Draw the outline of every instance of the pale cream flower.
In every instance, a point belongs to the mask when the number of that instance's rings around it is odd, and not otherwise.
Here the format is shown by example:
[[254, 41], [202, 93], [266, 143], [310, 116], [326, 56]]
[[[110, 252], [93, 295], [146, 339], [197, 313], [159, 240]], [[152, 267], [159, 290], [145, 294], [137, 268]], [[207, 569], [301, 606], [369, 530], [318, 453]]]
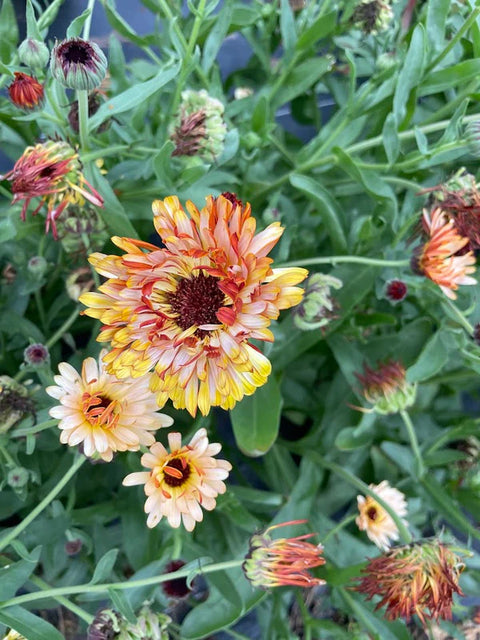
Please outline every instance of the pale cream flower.
[[[370, 540], [380, 548], [385, 551], [390, 548], [392, 541], [397, 540], [399, 536], [398, 529], [394, 521], [384, 508], [374, 499], [370, 496], [357, 496], [357, 501], [360, 514], [356, 519], [356, 523], [360, 530], [365, 531]], [[386, 503], [393, 509], [406, 525], [408, 524], [403, 518], [407, 513], [407, 504], [404, 494], [389, 485], [388, 481], [383, 481], [378, 485], [370, 484], [369, 487], [373, 491]]]
[[73, 447], [83, 442], [84, 455], [91, 456], [97, 452], [104, 461], [111, 461], [115, 451], [138, 451], [141, 445], [150, 446], [155, 440], [151, 432], [163, 427], [171, 426], [174, 420], [170, 417], [157, 412], [158, 408], [154, 395], [149, 389], [149, 375], [135, 380], [130, 378], [119, 380], [113, 375], [106, 373], [102, 358], [107, 354], [106, 348], [100, 353], [98, 363], [92, 356], [83, 361], [81, 376], [70, 364], [64, 362], [59, 364], [59, 375], [53, 377], [57, 386], [46, 387], [46, 392], [52, 397], [60, 401], [60, 405], [51, 408], [49, 412], [52, 417], [60, 420], [58, 427], [62, 430], [60, 441]]
[[210, 512], [216, 505], [216, 496], [227, 491], [224, 482], [232, 468], [230, 463], [224, 460], [217, 460], [213, 457], [221, 451], [220, 443], [209, 443], [206, 429], [203, 428], [196, 432], [189, 445], [181, 446], [181, 433], [169, 432], [168, 438], [170, 454], [161, 443], [157, 442], [150, 447], [150, 452], [143, 455], [141, 461], [150, 471], [132, 473], [124, 478], [123, 484], [129, 486], [144, 484], [144, 490], [147, 497], [144, 510], [148, 514], [147, 526], [151, 528], [157, 525], [164, 516], [171, 527], [178, 528], [182, 521], [187, 531], [192, 531], [196, 523], [202, 521], [203, 517], [202, 507]]

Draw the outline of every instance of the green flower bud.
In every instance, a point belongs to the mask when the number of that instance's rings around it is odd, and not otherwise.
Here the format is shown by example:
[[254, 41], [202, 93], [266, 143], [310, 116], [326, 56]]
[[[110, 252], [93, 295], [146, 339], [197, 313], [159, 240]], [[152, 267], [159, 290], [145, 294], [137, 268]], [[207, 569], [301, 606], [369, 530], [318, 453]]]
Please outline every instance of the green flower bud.
[[306, 284], [305, 291], [305, 295], [303, 301], [295, 308], [293, 317], [295, 325], [302, 330], [312, 330], [321, 328], [327, 325], [335, 316], [336, 301], [331, 297], [331, 288], [338, 289], [343, 286], [342, 281], [332, 276], [320, 273], [314, 273], [309, 278]]
[[107, 59], [99, 46], [92, 42], [77, 38], [71, 38], [56, 44], [53, 50], [50, 65], [51, 72], [55, 79], [67, 88], [90, 91], [99, 86], [105, 77], [107, 69]]
[[22, 467], [14, 467], [8, 472], [7, 477], [7, 483], [11, 488], [16, 489], [20, 489], [24, 487], [28, 483], [29, 477], [29, 471]]
[[465, 136], [468, 146], [470, 153], [476, 158], [480, 158], [480, 119], [468, 123], [465, 129]]
[[41, 41], [31, 38], [27, 38], [19, 45], [18, 52], [20, 61], [25, 65], [33, 69], [40, 68], [44, 68], [48, 63], [50, 55], [48, 47]]
[[47, 266], [47, 261], [41, 256], [34, 256], [29, 259], [27, 267], [29, 273], [36, 279], [40, 280], [46, 272]]
[[379, 363], [375, 370], [365, 364], [363, 374], [354, 373], [362, 385], [363, 394], [367, 401], [373, 405], [371, 409], [363, 409], [363, 411], [373, 411], [381, 415], [385, 415], [397, 413], [406, 409], [414, 404], [416, 396], [416, 385], [407, 382], [405, 369], [401, 363], [397, 361], [387, 361], [389, 362]]
[[172, 620], [168, 615], [152, 612], [147, 605], [144, 605], [138, 615], [136, 624], [132, 624], [127, 621], [122, 619], [120, 623], [120, 632], [116, 640], [138, 640], [139, 637], [143, 640], [169, 640], [169, 635], [167, 630]]
[[73, 205], [66, 208], [59, 217], [56, 222], [58, 237], [64, 249], [67, 253], [83, 253], [96, 251], [102, 247], [109, 237], [101, 217], [94, 208], [86, 205], [82, 206]]

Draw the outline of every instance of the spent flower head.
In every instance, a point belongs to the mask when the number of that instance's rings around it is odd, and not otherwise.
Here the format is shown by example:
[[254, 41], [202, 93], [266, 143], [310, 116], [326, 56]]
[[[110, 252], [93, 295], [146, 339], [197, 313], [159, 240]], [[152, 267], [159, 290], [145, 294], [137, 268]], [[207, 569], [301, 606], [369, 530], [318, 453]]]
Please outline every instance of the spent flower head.
[[451, 609], [454, 593], [463, 595], [458, 583], [460, 574], [464, 566], [456, 555], [445, 545], [437, 540], [432, 540], [394, 548], [378, 557], [370, 559], [355, 590], [366, 594], [369, 600], [377, 595], [381, 598], [374, 609], [377, 610], [387, 605], [385, 616], [389, 621], [401, 617], [409, 621], [415, 613], [423, 624], [430, 619], [451, 619], [452, 615]]
[[354, 25], [368, 34], [376, 34], [387, 29], [390, 25], [394, 16], [390, 1], [380, 0], [360, 0], [355, 9], [352, 18]]
[[[385, 509], [373, 498], [369, 495], [365, 496], [358, 495], [357, 500], [359, 515], [356, 519], [356, 523], [360, 530], [365, 531], [368, 537], [381, 549], [386, 550], [390, 547], [393, 541], [398, 540], [399, 536], [398, 528], [393, 519]], [[379, 485], [371, 484], [368, 486], [401, 518], [403, 523], [407, 525], [406, 520], [402, 518], [407, 515], [407, 504], [404, 494], [395, 488], [391, 487], [387, 481], [382, 481]]]
[[53, 49], [50, 64], [50, 69], [54, 78], [67, 88], [91, 91], [100, 85], [107, 72], [107, 59], [98, 45], [93, 42], [84, 40], [80, 38], [70, 38], [57, 43]]
[[[362, 389], [365, 399], [374, 406], [369, 410], [383, 415], [395, 413], [404, 410], [413, 405], [416, 395], [416, 385], [408, 383], [406, 379], [406, 372], [402, 364], [397, 361], [390, 360], [390, 361], [377, 363], [377, 369], [373, 369], [365, 363], [363, 373], [354, 373], [362, 385]], [[369, 411], [367, 408], [362, 411]]]
[[153, 202], [154, 224], [165, 245], [163, 249], [139, 240], [115, 237], [111, 240], [125, 252], [122, 256], [95, 253], [88, 258], [96, 270], [109, 279], [99, 289], [101, 293], [86, 293], [80, 299], [88, 308], [84, 313], [100, 320], [103, 326], [98, 340], [112, 342], [113, 348], [105, 358], [108, 370], [119, 378], [141, 376], [154, 368], [150, 387], [157, 395], [157, 403], [162, 407], [169, 397], [177, 408], [186, 408], [194, 416], [198, 407], [205, 416], [213, 405], [229, 410], [245, 395], [250, 395], [266, 382], [271, 370], [270, 361], [251, 343], [252, 339], [271, 342], [274, 337], [268, 326], [281, 310], [299, 304], [304, 292], [295, 286], [306, 278], [307, 270], [299, 268], [271, 269], [272, 260], [266, 256], [282, 235], [283, 229], [277, 221], [255, 235], [256, 223], [248, 203], [244, 205], [231, 193], [208, 198], [206, 206], [199, 211], [192, 202], [187, 202], [188, 216], [176, 196]]
[[116, 636], [116, 640], [169, 640], [170, 636], [167, 630], [173, 620], [169, 616], [163, 613], [158, 613], [151, 610], [148, 604], [144, 604], [138, 613], [136, 623], [130, 623], [128, 620], [121, 618], [119, 622], [120, 631], [118, 636]]
[[249, 550], [242, 567], [247, 578], [255, 587], [266, 589], [279, 586], [290, 586], [310, 587], [326, 583], [323, 579], [313, 577], [309, 570], [325, 564], [325, 560], [322, 555], [323, 549], [322, 544], [315, 545], [305, 540], [314, 537], [315, 533], [305, 534], [292, 538], [284, 538], [272, 539], [270, 532], [280, 527], [299, 524], [304, 524], [307, 520], [297, 520], [274, 525], [262, 532], [254, 534], [250, 539]]
[[21, 72], [14, 72], [14, 80], [8, 87], [9, 97], [14, 105], [26, 111], [31, 111], [39, 108], [43, 105], [44, 97], [44, 88], [42, 84], [38, 82], [36, 78]]
[[337, 304], [331, 292], [331, 289], [338, 289], [343, 286], [343, 282], [339, 279], [329, 275], [320, 273], [314, 273], [306, 280], [304, 297], [301, 302], [295, 309], [293, 315], [295, 325], [302, 330], [313, 330], [321, 328], [327, 325], [331, 320], [335, 318], [335, 309]]
[[6, 375], [0, 376], [0, 433], [4, 433], [20, 420], [29, 414], [35, 417], [35, 407], [25, 386]]
[[232, 467], [230, 463], [225, 460], [214, 458], [221, 450], [220, 443], [209, 443], [206, 429], [202, 428], [197, 431], [188, 445], [182, 446], [180, 433], [170, 432], [168, 436], [170, 452], [160, 443], [156, 442], [150, 447], [150, 451], [142, 456], [141, 463], [151, 471], [131, 473], [124, 478], [123, 485], [128, 486], [143, 484], [146, 496], [145, 511], [148, 515], [147, 526], [152, 529], [165, 517], [171, 527], [178, 528], [182, 522], [187, 531], [192, 531], [197, 523], [203, 520], [202, 508], [208, 511], [215, 509], [217, 495], [225, 493], [226, 487], [223, 481], [227, 478]]

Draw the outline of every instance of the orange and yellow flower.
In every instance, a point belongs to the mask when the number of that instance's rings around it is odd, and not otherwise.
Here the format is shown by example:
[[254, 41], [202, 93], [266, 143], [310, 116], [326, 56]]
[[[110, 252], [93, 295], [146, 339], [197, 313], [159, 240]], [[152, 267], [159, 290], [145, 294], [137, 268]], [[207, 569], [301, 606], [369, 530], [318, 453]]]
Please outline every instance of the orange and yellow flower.
[[14, 72], [14, 81], [9, 85], [8, 90], [10, 98], [14, 105], [28, 111], [33, 110], [42, 106], [44, 99], [44, 87], [37, 79], [22, 72]]
[[409, 621], [415, 613], [423, 624], [429, 619], [451, 619], [452, 615], [451, 609], [454, 593], [463, 595], [458, 583], [463, 566], [459, 559], [448, 547], [436, 540], [424, 542], [395, 548], [374, 559], [370, 559], [364, 573], [355, 589], [367, 595], [369, 600], [378, 594], [381, 598], [374, 610], [377, 610], [387, 604], [385, 617], [390, 620], [402, 617]]
[[409, 407], [414, 403], [416, 395], [416, 386], [407, 382], [405, 367], [398, 361], [390, 360], [386, 362], [378, 362], [376, 370], [364, 364], [363, 374], [355, 373], [355, 375], [362, 385], [362, 391], [365, 399], [373, 405], [371, 409], [360, 408], [362, 411], [367, 412], [373, 411], [382, 415], [396, 413]]
[[462, 255], [457, 255], [469, 242], [469, 238], [460, 236], [456, 228], [454, 219], [448, 217], [446, 213], [440, 208], [435, 208], [430, 216], [428, 210], [423, 210], [423, 227], [429, 238], [425, 243], [416, 249], [412, 261], [412, 265], [415, 272], [428, 278], [438, 285], [448, 298], [455, 299], [457, 295], [453, 292], [458, 289], [458, 285], [472, 285], [477, 283], [476, 279], [468, 275], [475, 272], [475, 255], [470, 251]]
[[52, 225], [52, 231], [55, 238], [57, 234], [55, 221], [69, 204], [76, 204], [83, 205], [86, 200], [97, 206], [103, 206], [103, 200], [94, 188], [87, 182], [82, 173], [78, 155], [72, 147], [64, 141], [50, 141], [27, 148], [11, 170], [2, 177], [11, 181], [13, 196], [13, 203], [24, 200], [21, 217], [24, 221], [31, 200], [37, 197], [42, 198], [32, 215], [36, 215], [44, 204], [47, 204], [46, 232]]
[[295, 286], [307, 276], [307, 270], [299, 268], [271, 268], [272, 259], [266, 256], [282, 235], [283, 228], [276, 222], [255, 235], [256, 223], [248, 203], [244, 206], [232, 193], [216, 197], [209, 196], [205, 207], [199, 211], [192, 202], [187, 202], [188, 216], [175, 195], [153, 203], [155, 226], [166, 248], [161, 249], [142, 241], [115, 237], [111, 240], [125, 252], [123, 256], [90, 255], [90, 261], [97, 271], [109, 280], [99, 288], [101, 293], [86, 293], [79, 299], [89, 308], [84, 312], [104, 323], [98, 341], [111, 342], [112, 349], [105, 359], [109, 371], [120, 378], [141, 376], [154, 368], [150, 389], [157, 394], [157, 403], [162, 407], [169, 397], [177, 408], [185, 408], [194, 416], [198, 407], [205, 416], [213, 405], [229, 410], [245, 395], [249, 395], [266, 382], [271, 370], [270, 362], [250, 341], [273, 341], [273, 335], [268, 327], [281, 310], [297, 304], [302, 300], [303, 290]]
[[202, 508], [211, 511], [216, 507], [216, 495], [225, 493], [226, 487], [223, 481], [227, 478], [232, 467], [229, 461], [214, 459], [221, 449], [220, 443], [209, 443], [206, 430], [202, 427], [194, 436], [188, 445], [182, 446], [180, 433], [170, 431], [168, 438], [170, 454], [161, 443], [155, 442], [150, 448], [150, 452], [143, 455], [141, 461], [150, 471], [132, 473], [124, 478], [123, 484], [127, 486], [143, 484], [146, 496], [145, 511], [148, 515], [147, 526], [153, 529], [165, 516], [172, 528], [178, 528], [183, 521], [186, 531], [192, 531], [196, 523], [203, 520]]
[[[368, 537], [381, 549], [386, 550], [390, 547], [392, 542], [398, 539], [399, 535], [397, 526], [392, 518], [389, 514], [375, 499], [370, 496], [365, 496], [358, 495], [357, 499], [359, 515], [356, 519], [356, 523], [360, 530], [365, 531]], [[388, 481], [383, 481], [378, 485], [370, 484], [369, 488], [373, 490], [383, 501], [389, 505], [402, 520], [406, 526], [407, 522], [402, 518], [407, 514], [407, 505], [404, 494], [389, 485]]]
[[306, 534], [292, 538], [281, 538], [273, 540], [269, 534], [273, 530], [287, 525], [304, 524], [307, 520], [297, 520], [271, 526], [261, 533], [254, 534], [250, 540], [250, 548], [242, 567], [246, 576], [254, 586], [265, 589], [281, 586], [290, 586], [310, 587], [326, 583], [321, 578], [314, 578], [308, 570], [325, 564], [325, 560], [322, 555], [323, 549], [322, 544], [315, 545], [305, 541], [316, 534]]
[[138, 451], [141, 445], [150, 446], [155, 440], [151, 432], [163, 427], [171, 426], [173, 420], [169, 416], [157, 412], [158, 408], [154, 397], [149, 390], [148, 376], [139, 380], [127, 379], [121, 381], [106, 372], [102, 359], [107, 351], [103, 349], [97, 362], [92, 356], [84, 360], [81, 375], [69, 364], [64, 362], [59, 365], [60, 375], [53, 376], [56, 386], [46, 387], [47, 394], [60, 401], [59, 405], [51, 408], [49, 412], [52, 417], [60, 419], [59, 426], [61, 430], [60, 441], [73, 447], [82, 443], [85, 455], [92, 456], [97, 452], [104, 461], [111, 461], [115, 451]]

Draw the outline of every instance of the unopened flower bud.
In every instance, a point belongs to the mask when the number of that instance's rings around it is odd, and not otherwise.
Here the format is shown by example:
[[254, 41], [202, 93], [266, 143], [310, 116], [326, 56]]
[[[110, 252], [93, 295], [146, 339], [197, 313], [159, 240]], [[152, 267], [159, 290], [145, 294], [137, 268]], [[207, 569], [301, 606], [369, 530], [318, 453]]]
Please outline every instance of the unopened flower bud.
[[480, 158], [480, 119], [478, 119], [468, 123], [465, 129], [464, 133], [468, 146], [470, 153], [476, 158]]
[[406, 372], [403, 366], [400, 362], [392, 360], [384, 363], [378, 363], [376, 370], [365, 364], [363, 374], [354, 373], [362, 385], [364, 398], [373, 405], [371, 409], [363, 409], [363, 411], [372, 411], [382, 415], [393, 414], [404, 410], [412, 406], [415, 401], [416, 395], [416, 385], [407, 382], [406, 377]]
[[27, 38], [19, 45], [18, 52], [20, 61], [25, 65], [33, 69], [38, 68], [43, 68], [47, 65], [50, 55], [48, 47], [41, 41], [31, 38]]
[[8, 92], [11, 100], [14, 105], [26, 111], [31, 111], [41, 107], [44, 100], [44, 86], [33, 77], [21, 72], [14, 72], [15, 80], [8, 86]]
[[44, 345], [40, 343], [35, 343], [28, 346], [24, 351], [24, 360], [26, 364], [35, 367], [40, 367], [45, 365], [50, 362], [50, 356], [48, 348]]
[[16, 489], [20, 489], [24, 487], [28, 483], [29, 475], [30, 475], [28, 470], [22, 467], [14, 467], [8, 472], [7, 477], [7, 483], [11, 488]]
[[385, 289], [385, 294], [388, 299], [393, 303], [397, 303], [403, 301], [407, 294], [408, 290], [407, 286], [403, 281], [395, 279], [387, 282]]
[[43, 256], [34, 256], [29, 259], [27, 267], [29, 273], [37, 279], [41, 279], [45, 273], [47, 268], [47, 262]]
[[305, 294], [301, 303], [295, 308], [293, 316], [295, 325], [302, 330], [312, 330], [320, 328], [328, 324], [335, 316], [334, 312], [336, 303], [331, 295], [331, 288], [338, 289], [343, 286], [342, 281], [332, 276], [320, 273], [314, 273], [308, 278], [305, 288]]
[[[173, 578], [173, 579], [163, 582], [161, 586], [165, 594], [173, 598], [182, 598], [189, 594], [191, 591], [187, 584], [187, 578]], [[170, 573], [175, 572], [182, 568], [185, 564], [185, 562], [181, 560], [173, 560], [167, 564], [164, 570], [164, 573]]]
[[169, 640], [169, 635], [167, 630], [172, 620], [168, 615], [154, 612], [145, 604], [137, 615], [137, 621], [134, 625], [123, 619], [120, 622], [120, 633], [117, 640], [137, 640], [140, 638], [143, 640]]
[[89, 91], [99, 86], [106, 75], [107, 67], [107, 60], [103, 52], [97, 44], [78, 38], [71, 38], [56, 44], [52, 52], [50, 64], [51, 72], [55, 79], [67, 88]]
[[68, 253], [83, 253], [96, 251], [101, 248], [108, 238], [108, 234], [104, 223], [100, 215], [94, 208], [85, 204], [82, 206], [76, 205], [72, 205], [66, 208], [59, 217], [56, 222], [58, 237], [64, 250]]
[[87, 640], [112, 640], [118, 637], [120, 630], [119, 624], [120, 616], [116, 611], [109, 609], [105, 609], [98, 611], [93, 621], [87, 629]]
[[234, 99], [236, 100], [240, 100], [249, 97], [254, 93], [252, 88], [248, 87], [236, 87], [234, 91]]
[[80, 538], [76, 538], [76, 539], [66, 541], [65, 546], [64, 546], [66, 554], [69, 556], [75, 556], [81, 551], [83, 544], [81, 539]]
[[66, 280], [66, 288], [68, 296], [74, 301], [77, 302], [79, 298], [83, 293], [87, 293], [93, 289], [95, 284], [92, 275], [91, 269], [87, 267], [80, 267], [71, 273]]

